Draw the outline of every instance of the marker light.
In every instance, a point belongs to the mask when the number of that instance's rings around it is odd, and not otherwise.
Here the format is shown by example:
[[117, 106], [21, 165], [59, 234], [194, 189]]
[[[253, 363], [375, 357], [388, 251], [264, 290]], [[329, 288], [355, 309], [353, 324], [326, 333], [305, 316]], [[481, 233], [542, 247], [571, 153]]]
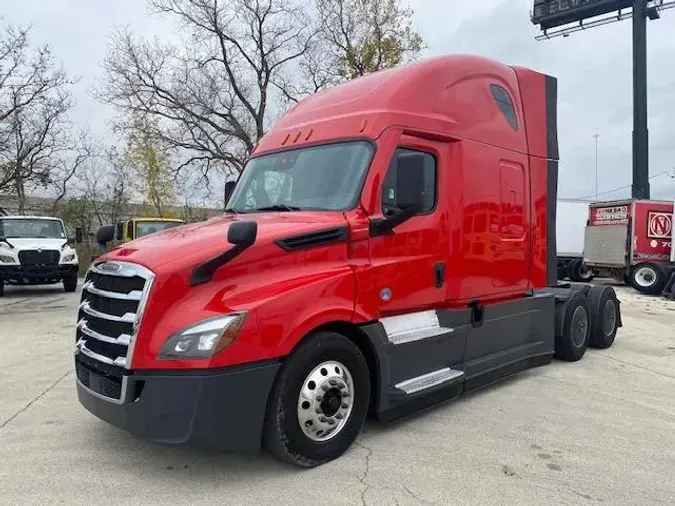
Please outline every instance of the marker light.
[[209, 358], [217, 354], [234, 341], [243, 324], [246, 313], [235, 313], [204, 320], [187, 327], [168, 338], [158, 356], [159, 359], [200, 359]]

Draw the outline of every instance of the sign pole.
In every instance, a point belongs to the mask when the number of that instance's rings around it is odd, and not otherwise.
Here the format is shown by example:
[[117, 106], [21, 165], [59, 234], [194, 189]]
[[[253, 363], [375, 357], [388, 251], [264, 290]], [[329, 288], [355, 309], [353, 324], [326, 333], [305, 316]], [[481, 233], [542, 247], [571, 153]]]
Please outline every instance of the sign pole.
[[633, 150], [632, 154], [633, 172], [632, 197], [638, 199], [650, 199], [648, 152], [647, 93], [647, 59], [646, 36], [647, 0], [635, 0], [632, 11], [633, 45]]

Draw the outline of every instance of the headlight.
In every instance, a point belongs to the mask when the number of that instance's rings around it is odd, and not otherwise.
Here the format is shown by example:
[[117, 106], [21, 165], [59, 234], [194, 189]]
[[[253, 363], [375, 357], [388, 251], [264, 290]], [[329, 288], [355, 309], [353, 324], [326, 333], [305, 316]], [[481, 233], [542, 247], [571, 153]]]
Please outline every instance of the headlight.
[[158, 356], [159, 359], [198, 359], [209, 358], [217, 354], [234, 341], [243, 324], [246, 313], [235, 313], [208, 319], [192, 325], [169, 337], [162, 348]]
[[12, 257], [4, 255], [0, 255], [0, 263], [15, 263], [15, 261]]
[[11, 248], [8, 243], [3, 242], [5, 241], [0, 240], [0, 249], [11, 249]]
[[64, 262], [64, 263], [73, 261], [75, 259], [75, 255], [74, 253], [72, 254], [68, 254], [64, 256], [62, 261]]

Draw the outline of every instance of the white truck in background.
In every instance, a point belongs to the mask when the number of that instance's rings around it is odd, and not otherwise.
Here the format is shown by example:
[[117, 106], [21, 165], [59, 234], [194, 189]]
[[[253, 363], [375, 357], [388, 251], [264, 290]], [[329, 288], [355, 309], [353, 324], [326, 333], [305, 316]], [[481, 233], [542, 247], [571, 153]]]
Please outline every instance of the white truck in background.
[[589, 201], [585, 200], [566, 198], [558, 198], [556, 213], [556, 232], [558, 280], [568, 279], [575, 282], [588, 282], [595, 277], [594, 271], [583, 264], [583, 255], [585, 235], [585, 230], [589, 215]]
[[[73, 292], [77, 289], [79, 262], [78, 256], [67, 237], [63, 221], [54, 217], [22, 216], [0, 216], [0, 297], [4, 294], [4, 284], [23, 285], [37, 285], [62, 283], [66, 292]], [[77, 229], [75, 242], [81, 242], [81, 230]]]

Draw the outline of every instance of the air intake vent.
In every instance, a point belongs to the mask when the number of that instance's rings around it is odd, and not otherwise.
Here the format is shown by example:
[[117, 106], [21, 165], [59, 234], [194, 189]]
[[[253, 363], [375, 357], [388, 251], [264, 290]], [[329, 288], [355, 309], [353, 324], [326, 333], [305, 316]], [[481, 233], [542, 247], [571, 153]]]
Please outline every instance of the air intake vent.
[[287, 251], [291, 251], [334, 243], [343, 242], [347, 240], [348, 234], [348, 228], [345, 226], [330, 229], [286, 238], [281, 240], [277, 240], [276, 244]]

